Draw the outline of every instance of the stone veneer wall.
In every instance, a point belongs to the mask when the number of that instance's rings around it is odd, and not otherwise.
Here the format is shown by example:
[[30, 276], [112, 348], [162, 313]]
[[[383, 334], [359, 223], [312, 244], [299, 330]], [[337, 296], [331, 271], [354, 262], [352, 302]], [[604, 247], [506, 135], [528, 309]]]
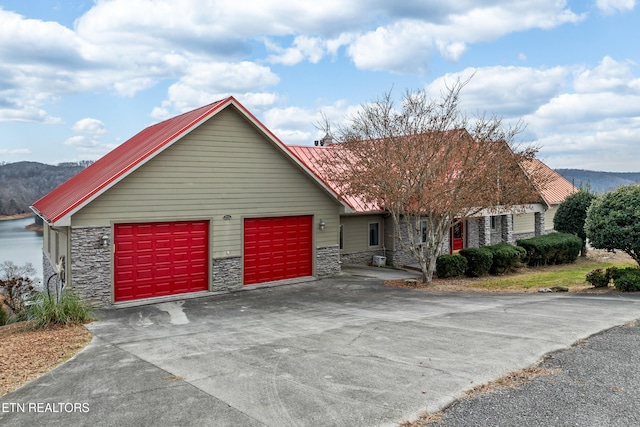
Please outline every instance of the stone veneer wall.
[[536, 237], [534, 232], [529, 232], [527, 233], [521, 233], [515, 234], [513, 235], [514, 241], [514, 242], [518, 240], [528, 239], [531, 238]]
[[[72, 288], [79, 296], [92, 305], [107, 305], [112, 303], [111, 276], [111, 254], [113, 241], [111, 234], [111, 227], [71, 227], [71, 267]], [[103, 247], [101, 243], [104, 235], [109, 236], [109, 245]]]
[[466, 248], [476, 248], [480, 247], [482, 239], [485, 237], [484, 230], [484, 218], [480, 217], [480, 218], [467, 218], [466, 237]]
[[[416, 259], [409, 252], [402, 243], [398, 241], [398, 236], [394, 235], [396, 250], [387, 250], [387, 264], [396, 268], [401, 268], [408, 265], [414, 265], [418, 263]], [[449, 254], [450, 248], [450, 233], [447, 233], [440, 248], [440, 254]], [[408, 245], [409, 239], [407, 230], [408, 228], [406, 223], [402, 222], [400, 223], [401, 237], [406, 246]]]
[[[356, 252], [352, 253], [344, 254], [340, 254], [340, 260], [341, 264], [346, 265], [371, 265], [373, 261], [373, 255], [384, 256], [388, 256], [390, 251], [386, 251], [387, 255], [385, 255], [385, 251], [382, 249], [376, 249], [376, 250]], [[387, 259], [387, 264], [389, 263], [389, 259]]]
[[340, 272], [340, 260], [341, 262], [339, 245], [334, 245], [332, 246], [316, 248], [316, 274], [319, 276], [332, 275]]
[[[42, 282], [40, 290], [46, 289], [47, 282], [50, 277], [57, 274], [57, 270], [56, 265], [53, 264], [44, 250], [43, 251], [43, 275]], [[56, 278], [52, 278], [50, 283], [53, 284], [56, 280]]]
[[212, 260], [212, 291], [227, 291], [242, 288], [242, 261], [241, 257], [231, 257], [227, 258], [218, 258]]
[[[77, 294], [92, 305], [110, 305], [112, 301], [111, 272], [111, 256], [112, 244], [111, 227], [71, 227], [71, 267], [72, 287]], [[242, 288], [242, 257], [212, 259], [212, 291], [228, 291]], [[340, 254], [338, 245], [316, 248], [316, 271], [318, 276], [334, 274], [340, 272]], [[45, 276], [44, 281], [56, 271], [54, 267], [43, 252], [43, 271]], [[108, 235], [110, 244], [104, 248], [101, 243], [103, 235]], [[371, 263], [373, 254], [382, 254], [382, 250], [369, 253], [366, 263]]]
[[478, 222], [478, 247], [482, 247], [487, 246], [491, 244], [491, 216], [484, 216], [477, 218]]
[[536, 212], [534, 215], [534, 224], [535, 236], [538, 236], [546, 234], [545, 223], [545, 214], [540, 212]]
[[513, 233], [513, 215], [500, 215], [501, 238], [502, 237], [501, 241], [506, 242], [511, 244], [515, 244]]

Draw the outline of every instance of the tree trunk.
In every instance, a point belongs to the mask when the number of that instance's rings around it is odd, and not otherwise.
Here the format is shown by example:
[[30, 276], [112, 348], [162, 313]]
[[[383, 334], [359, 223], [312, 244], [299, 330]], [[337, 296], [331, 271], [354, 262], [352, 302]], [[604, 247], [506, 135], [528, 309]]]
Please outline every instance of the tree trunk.
[[436, 261], [436, 257], [431, 256], [433, 257], [429, 257], [428, 262], [428, 266], [426, 262], [425, 264], [422, 268], [423, 279], [424, 283], [431, 283], [433, 279], [433, 272], [435, 271]]

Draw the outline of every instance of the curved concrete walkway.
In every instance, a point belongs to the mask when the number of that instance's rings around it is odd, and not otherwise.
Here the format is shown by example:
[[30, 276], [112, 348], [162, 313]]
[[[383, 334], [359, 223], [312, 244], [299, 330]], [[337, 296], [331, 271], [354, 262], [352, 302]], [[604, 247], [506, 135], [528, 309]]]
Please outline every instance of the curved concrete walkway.
[[545, 353], [566, 347], [601, 330], [640, 318], [640, 295], [514, 294], [484, 294], [436, 293], [382, 286], [374, 270], [356, 271], [346, 269], [352, 274], [310, 282], [233, 294], [100, 312], [100, 320], [87, 326], [96, 335], [91, 345], [75, 358], [55, 370], [0, 399], [0, 425], [95, 426], [131, 425], [142, 426], [363, 426], [390, 425], [416, 417], [422, 410], [436, 411], [462, 395], [463, 391], [537, 362]]

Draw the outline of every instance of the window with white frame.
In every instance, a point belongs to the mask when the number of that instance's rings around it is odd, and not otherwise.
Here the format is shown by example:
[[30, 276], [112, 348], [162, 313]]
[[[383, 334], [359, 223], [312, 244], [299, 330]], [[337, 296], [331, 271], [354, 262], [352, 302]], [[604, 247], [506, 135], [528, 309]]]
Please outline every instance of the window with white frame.
[[380, 224], [377, 222], [373, 223], [369, 223], [369, 246], [371, 247], [375, 246], [379, 246], [380, 242]]
[[490, 227], [492, 231], [495, 231], [497, 228], [497, 217], [495, 216], [491, 216], [490, 219]]
[[426, 220], [421, 220], [420, 223], [420, 242], [422, 243], [426, 243], [427, 241], [428, 221]]

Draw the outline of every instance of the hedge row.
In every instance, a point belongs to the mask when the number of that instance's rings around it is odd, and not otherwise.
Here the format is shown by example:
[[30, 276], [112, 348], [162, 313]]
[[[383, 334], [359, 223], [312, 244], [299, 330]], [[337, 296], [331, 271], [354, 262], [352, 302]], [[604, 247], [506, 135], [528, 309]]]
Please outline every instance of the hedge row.
[[554, 264], [571, 263], [575, 261], [579, 255], [582, 244], [582, 239], [572, 234], [555, 232], [549, 234], [528, 239], [520, 240], [516, 242], [518, 246], [523, 247], [526, 251], [526, 255], [524, 262], [531, 266], [549, 265]]
[[436, 275], [441, 278], [455, 277], [465, 275], [472, 277], [477, 277], [484, 276], [488, 274], [501, 274], [515, 269], [520, 263], [525, 254], [525, 249], [505, 243], [498, 244], [479, 248], [468, 248], [461, 250], [457, 255], [442, 255], [437, 259], [436, 266]]
[[501, 243], [480, 248], [467, 248], [462, 250], [456, 255], [441, 255], [436, 262], [436, 275], [440, 278], [456, 277], [464, 274], [470, 277], [480, 277], [489, 274], [500, 274], [512, 271], [523, 262], [531, 266], [566, 263], [574, 262], [578, 257], [583, 241], [578, 237], [571, 234], [554, 232], [550, 234], [529, 239], [517, 240], [517, 246], [506, 243]]

